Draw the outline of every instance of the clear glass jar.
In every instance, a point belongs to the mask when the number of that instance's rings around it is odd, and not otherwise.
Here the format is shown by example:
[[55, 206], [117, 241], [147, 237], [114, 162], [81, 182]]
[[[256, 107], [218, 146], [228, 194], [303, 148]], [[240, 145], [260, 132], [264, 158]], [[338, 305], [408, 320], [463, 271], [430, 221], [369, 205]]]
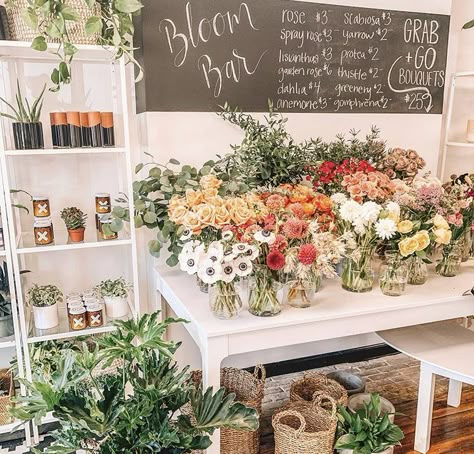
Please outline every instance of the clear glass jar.
[[319, 290], [321, 286], [321, 277], [318, 273], [314, 275], [311, 275], [304, 279], [299, 278], [294, 275], [289, 275], [286, 281], [284, 296], [284, 303], [296, 308], [309, 308], [316, 300], [316, 294]]
[[353, 250], [344, 258], [341, 278], [343, 290], [344, 289], [351, 292], [360, 293], [368, 292], [373, 289], [375, 273], [373, 269], [372, 264], [374, 253], [374, 248], [358, 248]]
[[249, 311], [252, 315], [264, 317], [276, 316], [281, 313], [282, 307], [282, 284], [276, 280], [271, 271], [266, 265], [254, 265], [254, 274], [249, 281]]
[[205, 294], [209, 293], [209, 285], [204, 282], [200, 277], [196, 275], [196, 282], [200, 291]]
[[425, 284], [428, 278], [428, 271], [427, 264], [418, 256], [414, 255], [408, 259], [408, 285], [421, 285]]
[[226, 320], [236, 318], [240, 313], [243, 306], [241, 298], [235, 286], [234, 282], [228, 283], [220, 281], [219, 282], [209, 287], [209, 302], [211, 310], [217, 318]]
[[451, 243], [443, 248], [443, 254], [441, 259], [436, 268], [437, 273], [444, 277], [454, 277], [458, 275], [462, 262], [463, 240], [456, 240]]
[[38, 246], [51, 245], [54, 241], [54, 231], [52, 222], [51, 218], [47, 217], [48, 218], [35, 218], [34, 225], [34, 232], [35, 244]]
[[402, 259], [400, 255], [397, 251], [385, 251], [385, 261], [380, 268], [380, 276], [379, 280], [380, 288], [383, 294], [389, 296], [400, 296], [405, 292], [408, 279], [408, 266]]
[[472, 231], [470, 227], [467, 227], [464, 236], [464, 240], [462, 256], [462, 262], [465, 262], [469, 260], [471, 256], [471, 251], [473, 243]]

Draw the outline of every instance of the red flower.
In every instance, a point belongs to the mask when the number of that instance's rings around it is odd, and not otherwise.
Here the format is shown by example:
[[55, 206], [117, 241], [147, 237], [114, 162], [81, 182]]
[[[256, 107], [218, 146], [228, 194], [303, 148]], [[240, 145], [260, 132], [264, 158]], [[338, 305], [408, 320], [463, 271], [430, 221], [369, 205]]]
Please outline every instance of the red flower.
[[298, 256], [298, 260], [304, 265], [312, 265], [317, 256], [317, 251], [316, 247], [312, 244], [303, 244], [300, 248], [300, 250]]
[[285, 265], [285, 257], [280, 251], [276, 250], [273, 250], [268, 254], [267, 259], [267, 264], [270, 269], [273, 270], [277, 271], [282, 269]]

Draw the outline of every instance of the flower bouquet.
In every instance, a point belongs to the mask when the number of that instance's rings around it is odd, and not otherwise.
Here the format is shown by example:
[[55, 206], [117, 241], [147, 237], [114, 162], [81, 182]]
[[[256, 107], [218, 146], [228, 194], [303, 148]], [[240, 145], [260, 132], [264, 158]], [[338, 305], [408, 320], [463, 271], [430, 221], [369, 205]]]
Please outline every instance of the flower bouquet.
[[419, 172], [421, 170], [426, 166], [425, 160], [414, 150], [407, 150], [399, 148], [395, 148], [385, 156], [378, 166], [378, 169], [391, 178], [403, 180], [410, 183]]

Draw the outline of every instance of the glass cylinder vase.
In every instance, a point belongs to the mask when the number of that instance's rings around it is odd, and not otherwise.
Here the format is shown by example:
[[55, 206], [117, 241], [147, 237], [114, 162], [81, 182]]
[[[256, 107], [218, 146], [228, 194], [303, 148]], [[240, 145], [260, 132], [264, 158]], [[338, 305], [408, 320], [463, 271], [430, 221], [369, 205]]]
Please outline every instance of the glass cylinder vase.
[[217, 318], [225, 320], [236, 318], [241, 312], [243, 305], [240, 295], [233, 282], [227, 283], [220, 281], [209, 287], [209, 302], [211, 310]]
[[254, 268], [254, 274], [249, 281], [249, 299], [248, 303], [249, 307], [249, 311], [252, 315], [264, 317], [268, 317], [280, 314], [282, 307], [281, 297], [279, 294], [282, 287], [280, 283], [275, 279], [270, 269], [264, 265], [256, 265]]
[[351, 292], [360, 293], [371, 291], [373, 287], [375, 274], [372, 267], [372, 263], [374, 252], [374, 248], [358, 248], [350, 252], [345, 258], [343, 262], [343, 266], [341, 278], [343, 290], [344, 289]]
[[379, 282], [382, 293], [388, 296], [400, 296], [405, 292], [408, 278], [408, 268], [405, 262], [401, 258], [400, 254], [395, 251], [385, 251], [385, 262], [381, 265]]
[[462, 257], [463, 245], [464, 241], [456, 240], [451, 243], [443, 248], [443, 252], [442, 257], [436, 268], [437, 273], [442, 276], [447, 277], [453, 277], [457, 276], [460, 270], [461, 265], [462, 261]]
[[321, 286], [321, 276], [318, 274], [302, 278], [294, 275], [290, 275], [287, 280], [285, 290], [285, 294], [284, 303], [296, 308], [309, 308], [316, 301], [316, 294], [319, 290]]
[[408, 285], [421, 285], [425, 284], [428, 278], [428, 271], [427, 264], [418, 256], [414, 255], [408, 259]]
[[471, 256], [471, 251], [473, 243], [472, 231], [470, 225], [466, 230], [464, 236], [464, 242], [462, 252], [462, 262], [465, 262], [469, 260]]

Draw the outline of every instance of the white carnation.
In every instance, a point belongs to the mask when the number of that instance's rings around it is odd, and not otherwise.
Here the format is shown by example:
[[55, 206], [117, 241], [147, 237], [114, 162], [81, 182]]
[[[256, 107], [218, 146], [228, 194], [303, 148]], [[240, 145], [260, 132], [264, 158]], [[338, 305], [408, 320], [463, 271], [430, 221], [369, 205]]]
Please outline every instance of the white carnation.
[[356, 202], [352, 200], [347, 201], [341, 205], [340, 209], [340, 213], [341, 217], [344, 221], [350, 222], [352, 223], [355, 219], [359, 217], [362, 209], [361, 205]]
[[375, 230], [378, 236], [383, 240], [387, 240], [392, 238], [393, 236], [397, 231], [397, 226], [393, 220], [386, 218], [388, 219], [382, 219], [378, 221], [375, 225]]

